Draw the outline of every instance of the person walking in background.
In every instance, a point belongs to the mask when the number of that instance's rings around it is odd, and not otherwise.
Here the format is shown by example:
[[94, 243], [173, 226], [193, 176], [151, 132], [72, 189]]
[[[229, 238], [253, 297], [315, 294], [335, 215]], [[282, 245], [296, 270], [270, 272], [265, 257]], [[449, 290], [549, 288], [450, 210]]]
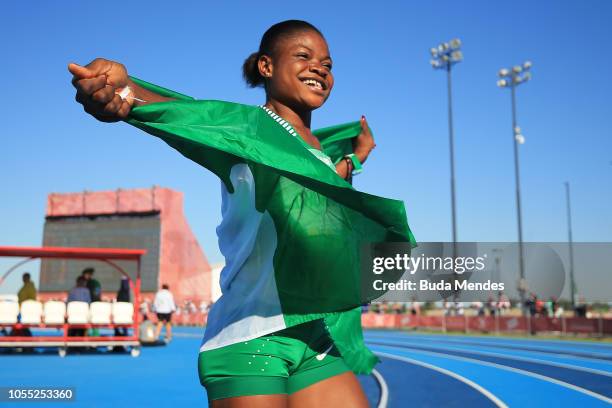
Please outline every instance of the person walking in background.
[[172, 313], [177, 309], [172, 294], [169, 290], [169, 286], [167, 284], [163, 284], [161, 289], [156, 294], [154, 300], [153, 307], [158, 319], [155, 335], [155, 339], [158, 339], [162, 328], [165, 324], [165, 339], [166, 343], [170, 342], [172, 337], [171, 324]]
[[18, 300], [19, 304], [26, 300], [36, 300], [37, 294], [36, 288], [34, 284], [31, 280], [31, 274], [26, 272], [22, 275], [23, 285], [18, 292]]

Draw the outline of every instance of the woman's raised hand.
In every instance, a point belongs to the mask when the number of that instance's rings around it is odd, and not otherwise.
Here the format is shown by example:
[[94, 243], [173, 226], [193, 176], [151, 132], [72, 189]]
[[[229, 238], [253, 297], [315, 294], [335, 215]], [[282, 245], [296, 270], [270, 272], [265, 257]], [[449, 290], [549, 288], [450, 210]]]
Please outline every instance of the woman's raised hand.
[[361, 131], [359, 135], [354, 139], [353, 144], [354, 152], [362, 164], [367, 158], [376, 145], [366, 120], [365, 116], [362, 116], [360, 121], [361, 127]]
[[123, 98], [118, 94], [130, 83], [126, 68], [121, 64], [113, 61], [97, 58], [84, 67], [71, 62], [68, 66], [68, 70], [73, 74], [72, 84], [76, 89], [76, 101], [82, 104], [85, 111], [101, 121], [106, 122], [115, 122], [126, 118], [132, 108], [133, 98]]

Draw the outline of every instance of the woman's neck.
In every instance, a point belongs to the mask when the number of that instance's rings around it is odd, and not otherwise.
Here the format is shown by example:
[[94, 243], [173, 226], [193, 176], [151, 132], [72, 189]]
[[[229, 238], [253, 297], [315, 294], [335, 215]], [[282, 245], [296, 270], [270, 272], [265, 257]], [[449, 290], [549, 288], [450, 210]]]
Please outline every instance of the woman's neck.
[[310, 134], [311, 117], [311, 111], [298, 112], [290, 107], [278, 101], [269, 99], [266, 102], [265, 106], [281, 117], [286, 120], [301, 134], [300, 131], [308, 130], [307, 133]]
[[284, 119], [289, 122], [294, 129], [306, 143], [317, 149], [321, 150], [321, 146], [319, 140], [312, 134], [310, 126], [311, 124], [311, 111], [298, 112], [290, 107], [278, 101], [268, 99], [265, 106]]

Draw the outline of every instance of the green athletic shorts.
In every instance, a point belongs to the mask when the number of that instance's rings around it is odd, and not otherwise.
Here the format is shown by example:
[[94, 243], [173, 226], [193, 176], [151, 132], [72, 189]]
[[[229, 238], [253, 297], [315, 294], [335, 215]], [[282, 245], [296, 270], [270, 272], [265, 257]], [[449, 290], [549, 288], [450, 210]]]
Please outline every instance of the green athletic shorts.
[[335, 346], [322, 320], [317, 320], [286, 329], [251, 340], [199, 353], [199, 370], [200, 382], [206, 388], [209, 400], [242, 396], [280, 394], [291, 394], [318, 382], [345, 372], [350, 371]]

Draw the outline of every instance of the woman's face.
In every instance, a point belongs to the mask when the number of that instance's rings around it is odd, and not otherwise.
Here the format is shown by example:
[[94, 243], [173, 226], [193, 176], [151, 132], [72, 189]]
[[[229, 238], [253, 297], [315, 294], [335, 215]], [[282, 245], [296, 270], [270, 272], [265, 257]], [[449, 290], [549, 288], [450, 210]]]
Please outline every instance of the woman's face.
[[267, 98], [279, 101], [297, 111], [307, 110], [311, 111], [322, 106], [329, 96], [333, 87], [334, 79], [331, 71], [332, 63], [327, 43], [321, 35], [311, 30], [307, 30], [282, 39], [277, 45], [273, 57], [263, 64], [261, 58], [259, 65], [260, 71], [267, 79]]

